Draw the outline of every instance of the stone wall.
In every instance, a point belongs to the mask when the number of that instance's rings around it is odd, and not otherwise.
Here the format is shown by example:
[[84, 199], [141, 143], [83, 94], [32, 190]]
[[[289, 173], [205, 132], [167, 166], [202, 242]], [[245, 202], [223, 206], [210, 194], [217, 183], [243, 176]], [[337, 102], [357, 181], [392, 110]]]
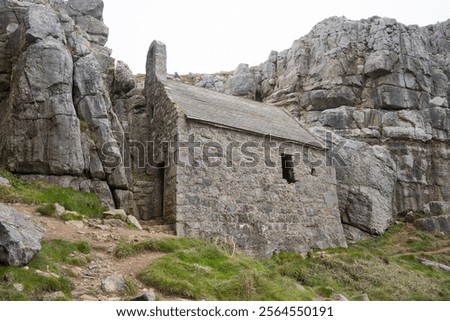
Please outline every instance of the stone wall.
[[[225, 157], [211, 158], [211, 162], [221, 161], [220, 166], [206, 166], [200, 148], [196, 150], [194, 160], [199, 163], [197, 167], [189, 163], [187, 149], [180, 149], [180, 161], [187, 166], [178, 165], [177, 176], [177, 220], [176, 229], [178, 235], [205, 238], [221, 237], [234, 244], [246, 252], [263, 256], [269, 256], [275, 251], [293, 251], [304, 252], [312, 249], [341, 246], [347, 246], [339, 215], [334, 168], [325, 166], [325, 154], [324, 150], [309, 149], [309, 159], [312, 163], [300, 161], [294, 168], [295, 183], [289, 184], [283, 177], [280, 152], [277, 148], [271, 148], [271, 158], [275, 163], [272, 168], [265, 163], [264, 137], [188, 121], [180, 125], [179, 140], [186, 143], [190, 135], [194, 135], [195, 141], [203, 144], [213, 142], [222, 146], [225, 152], [230, 144], [240, 146], [247, 142], [253, 142], [259, 146], [247, 149], [257, 155], [247, 159], [239, 147], [233, 149], [233, 162], [227, 166]], [[301, 146], [293, 145], [285, 150], [286, 154], [297, 155], [303, 159], [303, 150]], [[260, 160], [253, 166], [247, 166], [256, 156]], [[213, 153], [218, 151], [211, 148], [208, 152]]]
[[149, 212], [152, 218], [158, 218], [162, 217], [169, 223], [175, 223], [176, 219], [176, 190], [177, 180], [176, 182], [177, 167], [170, 161], [171, 150], [171, 144], [177, 136], [180, 115], [175, 105], [168, 97], [166, 91], [164, 84], [166, 80], [166, 50], [164, 44], [154, 41], [150, 47], [147, 58], [147, 72], [144, 91], [147, 105], [150, 111], [152, 116], [149, 124], [150, 130], [148, 157], [148, 171], [153, 179], [153, 203]]

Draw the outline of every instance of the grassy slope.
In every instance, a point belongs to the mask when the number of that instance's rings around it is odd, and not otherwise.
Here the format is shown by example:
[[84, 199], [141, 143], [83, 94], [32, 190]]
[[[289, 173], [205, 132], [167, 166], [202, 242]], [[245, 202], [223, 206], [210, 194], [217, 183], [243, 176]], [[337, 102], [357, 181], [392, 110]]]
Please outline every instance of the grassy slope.
[[291, 279], [281, 275], [263, 261], [240, 255], [230, 255], [230, 251], [225, 245], [221, 247], [205, 241], [182, 238], [159, 240], [152, 239], [139, 243], [129, 243], [122, 241], [116, 249], [116, 256], [121, 257], [133, 256], [143, 251], [165, 252], [169, 254], [156, 262], [140, 273], [139, 278], [146, 285], [155, 287], [163, 293], [178, 295], [193, 299], [224, 300], [307, 300], [312, 299], [312, 293], [308, 291], [301, 291]]
[[346, 249], [332, 249], [308, 253], [307, 258], [291, 253], [283, 253], [270, 259], [254, 259], [237, 254], [231, 255], [229, 251], [207, 242], [186, 239], [152, 240], [140, 243], [131, 243], [121, 242], [116, 251], [116, 255], [120, 257], [136, 255], [143, 251], [156, 251], [169, 254], [151, 265], [139, 275], [140, 280], [149, 286], [153, 286], [162, 292], [199, 300], [293, 300], [326, 299], [331, 298], [334, 294], [341, 293], [354, 300], [361, 300], [366, 293], [373, 300], [450, 300], [450, 276], [448, 272], [425, 266], [418, 262], [417, 258], [422, 257], [446, 264], [450, 264], [450, 238], [417, 231], [411, 226], [402, 224], [394, 227], [383, 236], [353, 245]]
[[101, 214], [104, 210], [96, 194], [77, 191], [71, 188], [62, 187], [41, 181], [35, 181], [27, 182], [18, 178], [4, 169], [0, 168], [0, 176], [8, 179], [12, 187], [0, 186], [0, 202], [9, 203], [41, 204], [50, 203], [58, 203], [63, 206], [68, 210], [72, 211], [76, 211], [88, 217], [95, 217]]
[[[85, 254], [89, 252], [89, 245], [85, 242], [73, 243], [62, 240], [49, 241], [42, 241], [42, 249], [28, 265], [29, 269], [0, 266], [0, 301], [9, 300], [42, 300], [45, 294], [60, 291], [64, 293], [66, 299], [70, 299], [70, 291], [72, 287], [70, 280], [71, 275], [69, 270], [63, 265], [83, 265], [87, 262], [85, 258], [71, 258], [71, 253]], [[46, 214], [51, 215], [54, 210], [54, 202], [62, 205], [68, 210], [76, 211], [88, 217], [94, 217], [100, 215], [103, 210], [98, 198], [95, 194], [77, 191], [71, 188], [66, 188], [39, 181], [27, 182], [22, 180], [0, 167], [0, 176], [7, 178], [12, 187], [0, 186], [0, 202], [7, 203], [46, 204], [40, 208]], [[60, 278], [48, 277], [37, 274], [36, 270], [56, 273]], [[14, 284], [21, 284], [25, 287], [23, 291], [18, 291], [14, 288]]]
[[[44, 299], [45, 294], [61, 291], [65, 297], [60, 299], [70, 299], [70, 293], [72, 286], [70, 279], [72, 273], [66, 266], [78, 266], [85, 265], [89, 260], [88, 254], [90, 250], [89, 245], [85, 242], [72, 243], [67, 241], [59, 240], [49, 242], [45, 241], [42, 242], [42, 249], [28, 265], [28, 269], [17, 267], [10, 267], [0, 266], [0, 301], [40, 300]], [[50, 276], [42, 276], [35, 272], [37, 270], [54, 273], [59, 276], [58, 278]], [[17, 291], [14, 287], [16, 283], [24, 286], [24, 291]], [[76, 254], [73, 258], [70, 254]]]

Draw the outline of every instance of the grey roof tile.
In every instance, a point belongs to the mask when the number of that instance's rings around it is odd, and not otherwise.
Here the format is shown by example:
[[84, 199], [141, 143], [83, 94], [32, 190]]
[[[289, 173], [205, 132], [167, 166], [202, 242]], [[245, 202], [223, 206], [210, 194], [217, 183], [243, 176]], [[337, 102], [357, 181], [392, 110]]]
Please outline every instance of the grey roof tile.
[[320, 142], [305, 129], [295, 118], [282, 108], [271, 105], [258, 102], [248, 99], [233, 96], [181, 83], [177, 81], [169, 80], [166, 83], [167, 92], [170, 98], [186, 116], [189, 119], [235, 129], [263, 135], [269, 135], [286, 140], [314, 146], [321, 146]]

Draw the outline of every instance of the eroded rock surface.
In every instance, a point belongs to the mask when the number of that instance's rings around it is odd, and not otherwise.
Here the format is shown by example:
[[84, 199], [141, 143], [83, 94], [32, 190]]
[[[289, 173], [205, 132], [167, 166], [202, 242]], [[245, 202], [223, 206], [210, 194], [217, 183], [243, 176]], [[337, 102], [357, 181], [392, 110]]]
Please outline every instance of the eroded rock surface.
[[33, 258], [41, 249], [41, 245], [40, 243], [43, 238], [45, 231], [43, 228], [33, 223], [30, 218], [10, 207], [0, 204], [0, 264], [10, 266], [23, 266], [29, 263]]
[[[69, 175], [73, 182], [82, 178], [90, 180], [78, 189], [98, 192], [105, 206], [112, 209], [116, 205], [112, 196], [115, 189], [128, 190], [130, 186], [130, 178], [122, 163], [121, 154], [124, 136], [122, 126], [112, 107], [110, 93], [116, 85], [119, 91], [127, 90], [135, 84], [123, 79], [130, 75], [120, 62], [115, 73], [114, 59], [110, 57], [111, 50], [104, 46], [108, 36], [108, 29], [102, 21], [103, 1], [67, 0], [55, 0], [23, 1], [1, 0], [0, 23], [0, 165], [18, 174], [43, 175], [56, 183], [64, 185]], [[113, 156], [114, 162], [104, 162]]]

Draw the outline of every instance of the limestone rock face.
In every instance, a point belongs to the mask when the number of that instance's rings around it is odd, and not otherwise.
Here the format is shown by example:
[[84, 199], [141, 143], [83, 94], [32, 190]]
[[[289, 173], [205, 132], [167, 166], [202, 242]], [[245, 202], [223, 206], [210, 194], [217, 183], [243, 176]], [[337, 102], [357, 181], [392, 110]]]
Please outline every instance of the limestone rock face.
[[229, 78], [225, 84], [224, 92], [235, 96], [239, 96], [246, 97], [251, 99], [255, 99], [256, 95], [256, 83], [253, 75], [250, 71], [248, 64], [240, 64], [235, 71], [233, 75]]
[[445, 38], [449, 22], [423, 28], [415, 26], [406, 26], [393, 19], [374, 17], [366, 20], [352, 21], [342, 18], [334, 17], [325, 20], [314, 27], [310, 34], [294, 42], [291, 48], [278, 54], [276, 84], [273, 94], [268, 96], [268, 100], [279, 101], [287, 95], [276, 96], [280, 90], [287, 90], [287, 94], [293, 91], [299, 93], [299, 106], [311, 110], [321, 110], [338, 107], [342, 105], [355, 106], [360, 105], [366, 108], [375, 108], [389, 110], [412, 109], [421, 109], [428, 106], [430, 100], [436, 97], [446, 98], [448, 82], [444, 67], [447, 60], [445, 50], [448, 42]]
[[127, 93], [131, 90], [135, 88], [135, 79], [133, 74], [128, 65], [121, 61], [118, 61], [116, 66], [114, 86], [114, 91], [117, 93]]
[[29, 263], [33, 258], [41, 249], [41, 243], [45, 230], [41, 227], [33, 223], [24, 215], [18, 212], [13, 208], [0, 204], [0, 265], [17, 266], [23, 266]]
[[380, 146], [371, 146], [366, 143], [354, 140], [347, 140], [321, 127], [315, 127], [310, 130], [325, 141], [329, 142], [329, 147], [332, 148], [329, 155], [330, 166], [334, 166], [336, 170], [338, 202], [342, 223], [355, 227], [369, 234], [382, 234], [390, 225], [393, 220], [392, 196], [394, 191], [396, 176], [396, 165], [388, 150]]
[[[123, 129], [112, 107], [110, 93], [114, 83], [128, 88], [134, 85], [120, 77], [115, 83], [114, 59], [110, 57], [111, 50], [104, 47], [109, 32], [102, 20], [103, 0], [88, 1], [80, 0], [46, 0], [22, 2], [10, 0], [2, 0], [0, 18], [0, 165], [20, 174], [84, 177], [101, 190], [105, 205], [109, 208], [114, 206], [111, 189], [119, 188], [125, 190], [129, 188], [129, 179], [121, 161], [121, 149], [123, 138]], [[124, 68], [119, 63], [117, 75], [124, 75]], [[107, 163], [112, 158], [116, 161]], [[106, 189], [104, 184], [99, 182], [107, 182]]]
[[[277, 81], [273, 89], [265, 87], [265, 100], [288, 108], [303, 121], [311, 126], [323, 126], [344, 138], [349, 140], [351, 148], [343, 148], [344, 154], [353, 150], [355, 155], [351, 160], [362, 165], [348, 171], [338, 167], [337, 174], [341, 185], [339, 198], [341, 215], [344, 222], [371, 233], [380, 233], [391, 219], [384, 212], [389, 209], [395, 216], [419, 210], [428, 202], [450, 200], [450, 112], [448, 108], [450, 47], [450, 21], [426, 27], [406, 26], [392, 19], [375, 17], [365, 20], [355, 21], [334, 17], [320, 23], [306, 36], [294, 42], [291, 48], [277, 54], [275, 71], [269, 76]], [[372, 221], [372, 227], [368, 229], [366, 213], [370, 212], [370, 202], [372, 209], [379, 209], [378, 213], [373, 213], [379, 222]], [[270, 66], [275, 59], [270, 58], [263, 66]], [[372, 146], [354, 144], [353, 141], [365, 142]], [[352, 182], [352, 188], [345, 182]], [[383, 149], [383, 155], [378, 154]]]
[[450, 235], [450, 202], [443, 202], [436, 201], [425, 204], [422, 209], [421, 214], [418, 218], [412, 217], [412, 221], [416, 227], [420, 228], [427, 231], [434, 233], [442, 233], [446, 235]]
[[67, 7], [68, 14], [80, 28], [83, 31], [87, 33], [89, 41], [102, 46], [106, 44], [108, 38], [109, 30], [103, 22], [103, 9], [104, 5], [102, 0], [68, 0]]

